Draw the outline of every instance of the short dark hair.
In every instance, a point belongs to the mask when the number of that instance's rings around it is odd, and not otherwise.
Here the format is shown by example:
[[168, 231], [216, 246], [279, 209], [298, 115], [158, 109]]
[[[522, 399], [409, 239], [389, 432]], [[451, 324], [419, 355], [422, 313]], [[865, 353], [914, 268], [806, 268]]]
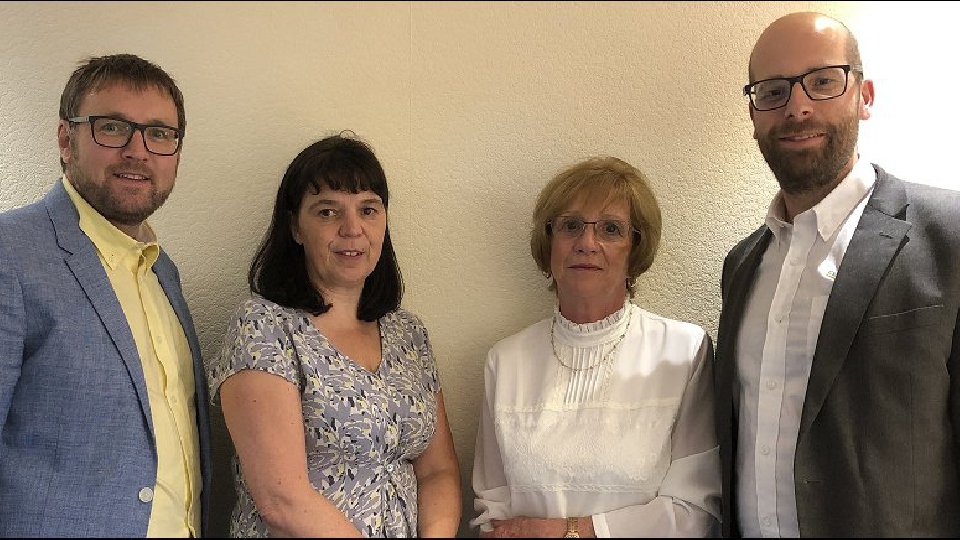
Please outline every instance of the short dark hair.
[[[79, 110], [83, 100], [91, 93], [117, 83], [125, 84], [134, 89], [141, 90], [154, 87], [170, 95], [177, 110], [179, 128], [181, 132], [181, 137], [185, 135], [186, 121], [183, 95], [172, 77], [158, 65], [132, 54], [114, 54], [97, 57], [90, 57], [78, 66], [67, 81], [60, 99], [59, 117], [62, 121], [79, 115]], [[66, 165], [61, 158], [61, 165], [64, 170]]]
[[[548, 224], [555, 218], [573, 201], [582, 196], [586, 197], [588, 201], [608, 202], [623, 200], [629, 203], [631, 226], [639, 232], [639, 242], [632, 234], [627, 273], [627, 289], [632, 298], [635, 294], [635, 280], [652, 265], [660, 243], [662, 224], [661, 212], [655, 195], [646, 176], [634, 166], [620, 159], [610, 156], [599, 156], [589, 158], [569, 166], [552, 178], [539, 194], [533, 211], [530, 241], [531, 253], [540, 270], [546, 275], [551, 277], [552, 239]], [[549, 289], [556, 292], [556, 281], [552, 279]]]
[[[291, 220], [295, 219], [308, 188], [316, 194], [325, 186], [333, 190], [355, 193], [368, 190], [378, 194], [386, 210], [389, 203], [388, 187], [384, 171], [370, 146], [358, 139], [343, 133], [321, 139], [302, 150], [286, 169], [277, 192], [271, 223], [253, 259], [248, 275], [248, 281], [251, 291], [288, 308], [302, 309], [314, 315], [325, 314], [331, 307], [311, 283], [308, 274], [303, 246], [297, 243], [293, 237]], [[357, 318], [366, 321], [374, 321], [399, 307], [403, 293], [403, 283], [387, 224], [380, 257], [374, 269], [365, 280], [357, 310]]]

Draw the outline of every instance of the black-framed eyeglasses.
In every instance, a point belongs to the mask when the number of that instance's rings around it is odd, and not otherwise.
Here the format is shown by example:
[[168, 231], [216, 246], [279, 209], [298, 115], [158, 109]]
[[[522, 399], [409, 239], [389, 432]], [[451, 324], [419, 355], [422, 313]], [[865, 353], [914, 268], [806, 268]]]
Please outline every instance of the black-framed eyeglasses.
[[861, 74], [861, 70], [855, 66], [846, 64], [827, 66], [815, 69], [794, 77], [783, 77], [760, 80], [744, 86], [743, 91], [744, 95], [749, 97], [752, 106], [758, 111], [767, 111], [776, 109], [786, 106], [791, 97], [793, 88], [796, 83], [800, 84], [806, 94], [811, 100], [818, 101], [833, 99], [844, 94], [848, 86], [850, 72]]
[[611, 243], [626, 241], [631, 233], [636, 234], [639, 239], [640, 232], [624, 221], [613, 219], [602, 219], [594, 221], [588, 221], [577, 215], [561, 215], [547, 222], [547, 232], [567, 239], [576, 239], [583, 235], [587, 225], [593, 225], [596, 238], [601, 241]]
[[135, 131], [140, 131], [146, 150], [151, 153], [163, 156], [170, 156], [176, 154], [180, 148], [183, 136], [183, 130], [160, 124], [141, 124], [120, 118], [105, 116], [80, 116], [66, 119], [72, 123], [89, 123], [92, 137], [97, 144], [110, 148], [122, 148], [128, 145]]

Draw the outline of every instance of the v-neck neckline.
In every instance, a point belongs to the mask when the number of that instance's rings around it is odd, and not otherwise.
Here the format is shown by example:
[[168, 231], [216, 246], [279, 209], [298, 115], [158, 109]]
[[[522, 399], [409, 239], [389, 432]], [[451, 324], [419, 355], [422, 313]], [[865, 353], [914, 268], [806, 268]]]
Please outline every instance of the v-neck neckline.
[[316, 338], [330, 350], [334, 352], [345, 364], [350, 365], [366, 374], [376, 376], [383, 378], [386, 374], [386, 370], [385, 366], [387, 358], [389, 357], [388, 342], [385, 338], [383, 323], [383, 316], [376, 320], [380, 345], [380, 359], [375, 370], [368, 369], [355, 359], [342, 351], [332, 343], [332, 341], [313, 323], [309, 313], [300, 310], [300, 315], [315, 335]]

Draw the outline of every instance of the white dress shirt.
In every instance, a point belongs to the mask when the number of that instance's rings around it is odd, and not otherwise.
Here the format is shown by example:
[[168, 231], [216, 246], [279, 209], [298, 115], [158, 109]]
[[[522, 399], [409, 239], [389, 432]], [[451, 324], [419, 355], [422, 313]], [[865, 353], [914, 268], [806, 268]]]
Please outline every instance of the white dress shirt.
[[793, 224], [783, 221], [782, 193], [778, 193], [770, 205], [766, 222], [773, 235], [755, 275], [738, 335], [736, 352], [739, 388], [739, 435], [737, 451], [739, 526], [744, 537], [800, 537], [793, 470], [797, 439], [809, 375], [826, 304], [842, 260], [876, 180], [876, 173], [868, 161], [860, 158], [849, 175], [817, 205], [795, 217]]
[[489, 352], [485, 368], [485, 397], [477, 439], [473, 477], [477, 517], [470, 524], [490, 530], [489, 520], [523, 516], [547, 518], [591, 516], [597, 537], [676, 536], [702, 536], [716, 532], [719, 513], [719, 460], [713, 420], [712, 361], [705, 331], [697, 325], [661, 318], [626, 301], [619, 311], [598, 322], [578, 325], [562, 317], [559, 312], [497, 343]]

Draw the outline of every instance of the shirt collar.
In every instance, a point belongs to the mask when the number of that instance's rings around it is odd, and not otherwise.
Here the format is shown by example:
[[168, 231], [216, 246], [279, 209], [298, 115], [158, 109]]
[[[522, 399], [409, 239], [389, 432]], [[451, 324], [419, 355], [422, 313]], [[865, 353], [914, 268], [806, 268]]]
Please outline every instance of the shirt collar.
[[[821, 239], [825, 241], [831, 237], [860, 202], [872, 189], [876, 179], [876, 172], [868, 160], [858, 158], [850, 173], [829, 193], [818, 203], [810, 209], [798, 215], [795, 220], [805, 215], [812, 215]], [[783, 192], [779, 190], [769, 206], [765, 222], [779, 243], [784, 232], [792, 225], [784, 219]]]
[[147, 268], [151, 268], [159, 256], [159, 246], [154, 231], [145, 221], [141, 229], [149, 241], [141, 242], [129, 236], [115, 226], [88, 203], [76, 190], [64, 173], [62, 181], [64, 187], [77, 209], [79, 216], [79, 225], [82, 231], [91, 239], [105, 264], [112, 270], [125, 261], [131, 261], [134, 268], [139, 265], [139, 258], [143, 257]]

